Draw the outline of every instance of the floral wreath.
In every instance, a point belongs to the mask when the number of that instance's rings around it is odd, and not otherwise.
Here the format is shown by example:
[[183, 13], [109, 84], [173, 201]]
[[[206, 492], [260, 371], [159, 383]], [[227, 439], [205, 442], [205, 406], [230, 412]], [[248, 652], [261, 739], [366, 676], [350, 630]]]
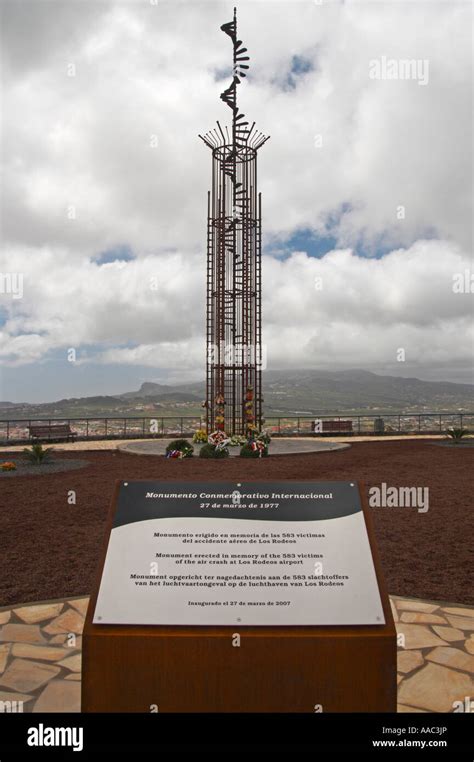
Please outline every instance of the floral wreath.
[[219, 450], [225, 448], [230, 441], [230, 439], [224, 431], [220, 430], [216, 430], [208, 436], [208, 443], [215, 446]]
[[263, 441], [259, 440], [254, 440], [249, 443], [249, 444], [252, 451], [258, 451], [260, 457], [266, 449], [266, 445]]
[[185, 447], [181, 450], [176, 449], [174, 450], [169, 451], [166, 455], [167, 458], [178, 459], [186, 458], [191, 451], [192, 451], [192, 448], [188, 446], [189, 447]]

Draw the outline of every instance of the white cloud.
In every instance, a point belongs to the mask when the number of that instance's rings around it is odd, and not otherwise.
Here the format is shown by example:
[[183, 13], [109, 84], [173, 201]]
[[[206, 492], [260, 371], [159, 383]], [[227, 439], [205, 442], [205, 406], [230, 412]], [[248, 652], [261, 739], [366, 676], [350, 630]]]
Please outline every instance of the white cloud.
[[[318, 260], [301, 251], [284, 260], [264, 257], [264, 337], [270, 367], [329, 367], [337, 365], [392, 369], [397, 366], [397, 349], [404, 348], [408, 366], [423, 369], [453, 362], [462, 366], [469, 354], [468, 340], [472, 341], [471, 295], [453, 292], [453, 276], [469, 268], [469, 260], [456, 245], [427, 239], [378, 259], [358, 257], [349, 250], [334, 250]], [[36, 259], [32, 250], [10, 254], [16, 272], [26, 271], [24, 289], [27, 311], [20, 300], [12, 300], [12, 316], [4, 327], [3, 356], [8, 363], [23, 364], [40, 359], [48, 350], [84, 347], [79, 361], [139, 365], [163, 370], [182, 367], [185, 372], [202, 367], [204, 359], [203, 257], [175, 253], [101, 265], [85, 261], [80, 269], [68, 261], [68, 252], [45, 253]]]
[[[465, 4], [333, 4], [265, 2], [239, 5], [239, 31], [251, 55], [251, 76], [238, 92], [243, 110], [272, 138], [261, 151], [259, 173], [263, 195], [265, 235], [283, 240], [300, 227], [323, 231], [331, 217], [339, 248], [319, 260], [297, 252], [284, 262], [266, 257], [264, 276], [264, 326], [270, 366], [341, 364], [377, 368], [390, 366], [396, 347], [403, 347], [424, 376], [436, 368], [463, 365], [472, 326], [468, 296], [452, 294], [452, 273], [469, 266], [471, 185], [470, 140], [470, 8]], [[203, 361], [206, 195], [210, 180], [210, 154], [196, 136], [231, 114], [218, 97], [225, 83], [215, 81], [215, 72], [230, 64], [230, 43], [218, 26], [229, 18], [229, 3], [57, 3], [5, 3], [3, 104], [6, 114], [2, 138], [4, 178], [1, 272], [24, 272], [24, 300], [1, 299], [8, 317], [1, 334], [1, 354], [8, 365], [44, 360], [49, 352], [75, 345], [88, 362], [124, 363], [201, 372]], [[430, 59], [430, 80], [424, 88], [415, 81], [374, 81], [368, 77], [370, 59], [382, 56]], [[130, 263], [99, 265], [90, 260], [100, 252], [121, 244], [129, 245], [137, 259]], [[299, 75], [296, 89], [281, 89], [295, 54], [313, 62], [313, 70]], [[394, 251], [380, 260], [351, 255], [359, 246], [374, 254], [379, 244]], [[319, 274], [325, 283], [320, 293], [312, 287]], [[67, 76], [67, 65], [74, 63], [77, 76]], [[396, 209], [405, 206], [405, 219], [397, 220]], [[157, 148], [149, 146], [152, 134], [158, 136]], [[322, 134], [323, 146], [315, 147], [316, 134]], [[67, 218], [72, 205], [77, 218]]]

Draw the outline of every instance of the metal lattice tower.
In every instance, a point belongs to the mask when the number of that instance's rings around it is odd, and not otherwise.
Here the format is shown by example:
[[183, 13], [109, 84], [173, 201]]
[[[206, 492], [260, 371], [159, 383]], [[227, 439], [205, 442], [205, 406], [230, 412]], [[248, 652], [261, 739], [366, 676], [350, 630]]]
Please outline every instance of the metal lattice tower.
[[247, 50], [237, 36], [236, 8], [233, 20], [220, 28], [231, 38], [233, 46], [233, 81], [220, 97], [232, 111], [232, 127], [221, 127], [220, 123], [203, 136], [198, 135], [212, 151], [212, 185], [208, 197], [207, 251], [207, 305], [206, 334], [207, 338], [206, 415], [208, 433], [218, 429], [225, 430], [227, 434], [247, 435], [253, 426], [260, 430], [262, 422], [262, 390], [261, 367], [262, 338], [261, 303], [261, 194], [257, 192], [257, 150], [269, 139], [255, 128], [255, 121], [251, 126], [237, 107], [237, 88], [249, 67]]

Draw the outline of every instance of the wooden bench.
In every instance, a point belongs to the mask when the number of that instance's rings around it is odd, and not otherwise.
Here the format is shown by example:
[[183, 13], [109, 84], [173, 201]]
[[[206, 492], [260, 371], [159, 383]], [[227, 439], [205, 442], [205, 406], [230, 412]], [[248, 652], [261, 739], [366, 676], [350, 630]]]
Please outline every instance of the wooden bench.
[[312, 424], [312, 430], [314, 433], [325, 434], [337, 434], [341, 433], [348, 434], [353, 434], [353, 427], [352, 420], [330, 420], [320, 419], [321, 429], [316, 429], [316, 420]]
[[49, 424], [47, 425], [31, 425], [29, 428], [30, 439], [37, 441], [42, 440], [65, 439], [69, 440], [74, 439], [78, 434], [72, 430], [69, 424]]

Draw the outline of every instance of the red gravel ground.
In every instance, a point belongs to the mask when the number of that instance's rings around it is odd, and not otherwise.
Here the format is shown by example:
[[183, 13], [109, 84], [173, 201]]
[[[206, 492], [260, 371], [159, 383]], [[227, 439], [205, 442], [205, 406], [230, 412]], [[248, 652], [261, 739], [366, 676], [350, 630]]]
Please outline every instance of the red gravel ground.
[[[81, 452], [80, 457], [90, 461], [90, 465], [81, 470], [42, 476], [24, 476], [0, 481], [0, 606], [86, 594], [90, 592], [97, 565], [106, 517], [115, 481], [120, 479], [209, 480], [361, 480], [369, 486], [379, 486], [383, 481], [389, 486], [429, 487], [429, 511], [421, 514], [415, 508], [373, 508], [372, 513], [388, 591], [393, 594], [474, 605], [472, 574], [474, 566], [472, 489], [473, 485], [472, 450], [449, 450], [420, 440], [410, 441], [354, 443], [349, 450], [307, 455], [271, 456], [267, 459], [243, 462], [238, 458], [215, 462], [196, 458], [180, 461], [153, 456], [140, 456], [110, 451]], [[68, 490], [76, 490], [77, 505], [68, 505]], [[56, 454], [59, 459], [78, 459], [78, 452]], [[17, 454], [4, 452], [1, 458], [14, 460]]]

